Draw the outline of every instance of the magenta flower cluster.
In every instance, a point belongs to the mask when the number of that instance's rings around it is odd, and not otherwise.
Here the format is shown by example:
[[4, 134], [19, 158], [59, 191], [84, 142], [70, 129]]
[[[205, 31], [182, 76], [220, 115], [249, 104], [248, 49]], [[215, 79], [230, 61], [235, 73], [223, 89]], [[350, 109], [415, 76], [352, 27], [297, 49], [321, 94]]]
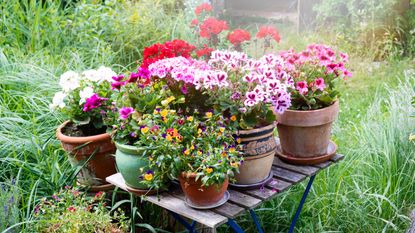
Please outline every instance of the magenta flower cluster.
[[94, 93], [91, 97], [87, 98], [85, 103], [83, 109], [84, 112], [88, 112], [96, 108], [97, 108], [103, 104], [101, 103], [109, 99], [107, 98], [99, 97], [98, 94]]

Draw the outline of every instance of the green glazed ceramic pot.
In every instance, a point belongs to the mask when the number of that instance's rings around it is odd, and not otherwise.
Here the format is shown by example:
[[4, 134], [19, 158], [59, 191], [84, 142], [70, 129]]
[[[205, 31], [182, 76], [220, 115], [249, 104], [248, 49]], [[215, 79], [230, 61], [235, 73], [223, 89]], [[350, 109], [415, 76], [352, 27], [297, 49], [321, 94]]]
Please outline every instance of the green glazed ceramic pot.
[[133, 146], [121, 144], [115, 142], [116, 148], [117, 148], [116, 153], [116, 164], [119, 171], [123, 177], [127, 186], [131, 188], [138, 189], [148, 189], [149, 187], [141, 182], [144, 175], [149, 168], [148, 166], [149, 162], [147, 157], [142, 155], [144, 151], [140, 148]]

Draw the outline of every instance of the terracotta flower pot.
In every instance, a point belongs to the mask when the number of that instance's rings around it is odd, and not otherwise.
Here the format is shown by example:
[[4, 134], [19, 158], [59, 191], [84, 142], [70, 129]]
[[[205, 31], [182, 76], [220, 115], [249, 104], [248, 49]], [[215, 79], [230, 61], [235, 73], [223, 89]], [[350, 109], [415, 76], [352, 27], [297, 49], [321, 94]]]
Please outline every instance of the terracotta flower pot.
[[104, 181], [106, 177], [116, 173], [114, 153], [115, 153], [115, 146], [112, 141], [110, 135], [106, 133], [92, 136], [82, 137], [77, 137], [67, 136], [62, 133], [62, 129], [71, 122], [67, 121], [58, 127], [56, 134], [57, 137], [61, 142], [63, 149], [68, 152], [68, 157], [72, 166], [76, 166], [80, 165], [92, 155], [93, 155], [86, 165], [81, 170], [78, 175], [78, 182], [83, 185], [92, 186], [91, 188], [99, 190], [107, 189], [108, 183]]
[[275, 152], [276, 144], [273, 132], [276, 126], [273, 124], [267, 126], [259, 128], [248, 130], [240, 130], [236, 133], [240, 140], [240, 142], [243, 146], [243, 152], [244, 160], [243, 164], [239, 168], [239, 173], [235, 173], [236, 184], [243, 185], [256, 184], [264, 180], [268, 177], [271, 170]]
[[214, 205], [223, 199], [228, 186], [228, 179], [225, 180], [223, 184], [213, 185], [206, 187], [202, 187], [201, 178], [196, 181], [196, 174], [187, 175], [187, 173], [182, 172], [179, 176], [179, 181], [182, 189], [184, 193], [188, 200], [189, 200], [194, 204], [200, 206], [209, 206]]
[[141, 182], [143, 179], [144, 175], [149, 169], [149, 161], [147, 156], [143, 156], [143, 150], [137, 147], [129, 145], [126, 145], [115, 142], [117, 150], [116, 151], [116, 161], [117, 167], [124, 179], [126, 184], [129, 188], [136, 189], [144, 190], [150, 188]]
[[287, 110], [282, 114], [278, 116], [278, 123], [277, 127], [281, 145], [282, 151], [285, 155], [303, 158], [310, 158], [322, 156], [327, 154], [328, 146], [329, 146], [332, 124], [335, 120], [339, 111], [339, 102], [338, 101], [323, 109], [303, 111], [295, 110]]

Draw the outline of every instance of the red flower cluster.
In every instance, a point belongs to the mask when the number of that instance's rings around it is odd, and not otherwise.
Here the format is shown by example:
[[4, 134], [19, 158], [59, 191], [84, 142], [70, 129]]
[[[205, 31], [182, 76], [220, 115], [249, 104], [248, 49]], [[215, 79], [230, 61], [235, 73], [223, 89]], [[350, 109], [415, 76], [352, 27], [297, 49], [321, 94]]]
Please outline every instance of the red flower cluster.
[[201, 25], [200, 26], [200, 35], [201, 37], [210, 39], [212, 36], [213, 35], [217, 35], [223, 31], [228, 29], [228, 26], [226, 21], [219, 20], [215, 18], [211, 17], [203, 21]]
[[209, 48], [205, 43], [204, 46], [204, 47], [196, 51], [196, 55], [200, 58], [200, 57], [205, 56], [205, 58], [209, 58], [211, 54], [211, 53], [214, 49], [213, 48]]
[[168, 41], [163, 44], [156, 43], [151, 46], [144, 49], [144, 54], [143, 61], [141, 67], [144, 68], [148, 68], [149, 65], [157, 61], [165, 58], [169, 58], [181, 56], [188, 58], [190, 57], [192, 52], [197, 48], [190, 44], [185, 41], [176, 39], [172, 41]]
[[200, 15], [201, 13], [205, 11], [208, 12], [212, 11], [212, 6], [208, 3], [202, 3], [202, 4], [196, 7], [195, 9], [195, 13], [196, 15]]
[[235, 46], [237, 46], [241, 44], [241, 43], [245, 41], [249, 41], [251, 38], [251, 36], [249, 32], [245, 30], [240, 29], [236, 29], [228, 35], [228, 40]]
[[270, 26], [261, 26], [257, 34], [256, 35], [257, 38], [265, 38], [269, 36], [269, 37], [273, 38], [276, 42], [280, 42], [280, 36], [278, 32], [274, 27]]

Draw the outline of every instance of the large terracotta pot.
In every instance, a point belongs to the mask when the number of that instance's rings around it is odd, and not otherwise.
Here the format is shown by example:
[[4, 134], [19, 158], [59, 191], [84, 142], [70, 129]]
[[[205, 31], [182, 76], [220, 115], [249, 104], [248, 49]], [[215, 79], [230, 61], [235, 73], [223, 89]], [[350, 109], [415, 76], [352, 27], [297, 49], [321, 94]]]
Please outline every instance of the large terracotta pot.
[[287, 110], [282, 114], [278, 116], [278, 122], [277, 127], [281, 145], [282, 152], [286, 155], [294, 157], [306, 158], [323, 156], [327, 154], [329, 144], [332, 125], [338, 115], [339, 109], [339, 102], [337, 101], [331, 105], [323, 109], [302, 111], [296, 110]]
[[273, 134], [275, 127], [274, 124], [259, 128], [248, 130], [239, 130], [236, 136], [240, 138], [240, 142], [243, 146], [242, 153], [243, 151], [244, 160], [243, 164], [239, 168], [239, 173], [235, 173], [236, 184], [243, 185], [256, 184], [264, 180], [269, 176], [271, 169], [274, 157], [276, 145], [275, 139]]
[[67, 136], [62, 133], [62, 129], [71, 122], [67, 121], [58, 127], [56, 134], [57, 137], [61, 142], [63, 149], [68, 152], [68, 157], [72, 166], [77, 166], [82, 165], [92, 154], [93, 156], [88, 162], [81, 170], [78, 174], [78, 182], [83, 185], [91, 186], [92, 189], [103, 190], [110, 187], [105, 181], [105, 178], [116, 173], [114, 154], [116, 149], [111, 139], [110, 135], [106, 133], [92, 136], [82, 137], [75, 137]]
[[213, 185], [206, 187], [202, 186], [201, 179], [195, 180], [197, 174], [190, 174], [183, 172], [179, 176], [179, 181], [182, 189], [184, 193], [188, 200], [190, 200], [193, 204], [201, 207], [206, 206], [211, 206], [216, 204], [222, 200], [228, 187], [228, 179], [225, 180], [223, 184]]
[[149, 161], [147, 156], [143, 156], [144, 150], [140, 148], [133, 146], [121, 144], [116, 142], [116, 161], [117, 167], [124, 179], [126, 184], [129, 188], [136, 189], [144, 190], [149, 188], [149, 186], [142, 183], [143, 178], [145, 173], [149, 170]]

